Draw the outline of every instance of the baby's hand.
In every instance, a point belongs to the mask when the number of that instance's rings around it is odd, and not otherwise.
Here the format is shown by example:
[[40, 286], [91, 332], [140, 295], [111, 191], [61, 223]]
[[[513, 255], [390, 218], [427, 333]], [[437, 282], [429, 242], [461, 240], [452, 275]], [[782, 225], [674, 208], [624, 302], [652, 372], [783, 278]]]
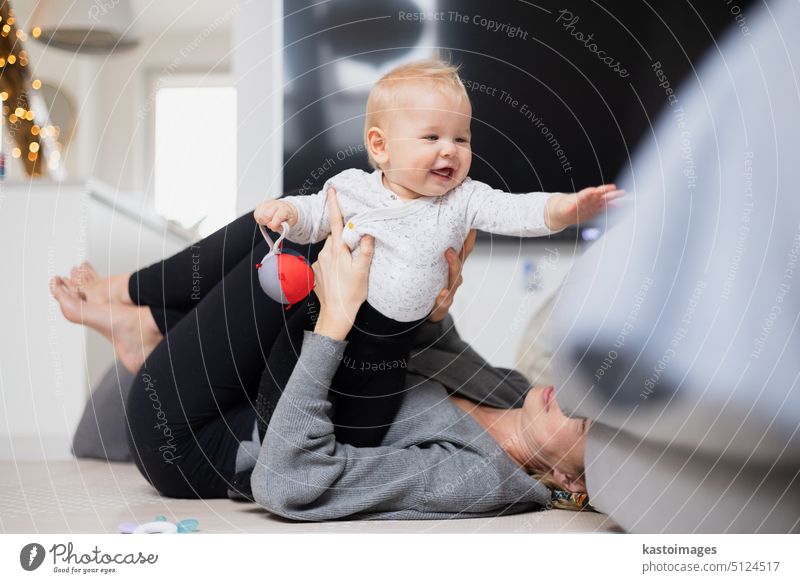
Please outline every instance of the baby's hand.
[[259, 204], [254, 213], [255, 220], [258, 224], [263, 225], [275, 232], [279, 232], [282, 224], [285, 220], [290, 227], [296, 224], [298, 217], [296, 208], [291, 203], [280, 200], [268, 200]]
[[550, 230], [559, 230], [571, 225], [586, 221], [591, 219], [608, 206], [610, 202], [624, 195], [625, 190], [618, 190], [614, 184], [586, 188], [576, 193], [556, 195], [548, 199], [545, 211], [545, 222]]

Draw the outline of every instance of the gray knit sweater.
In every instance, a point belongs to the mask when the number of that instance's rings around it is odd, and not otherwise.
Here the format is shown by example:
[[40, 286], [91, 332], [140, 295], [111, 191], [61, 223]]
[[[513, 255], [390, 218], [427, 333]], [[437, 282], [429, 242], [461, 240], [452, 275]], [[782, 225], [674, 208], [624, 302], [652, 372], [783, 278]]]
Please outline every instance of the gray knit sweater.
[[421, 519], [470, 518], [533, 510], [548, 503], [549, 490], [524, 472], [469, 414], [462, 412], [447, 396], [451, 392], [498, 408], [519, 405], [529, 385], [521, 374], [492, 367], [459, 338], [450, 316], [439, 324], [424, 323], [409, 361], [405, 397], [394, 423], [379, 447], [359, 448], [335, 441], [328, 397], [329, 385], [341, 361], [346, 343], [306, 331], [298, 362], [271, 420], [262, 448], [251, 442], [242, 443], [237, 460], [237, 471], [255, 463], [251, 483], [255, 500], [273, 513], [291, 519], [311, 521], [339, 519]]

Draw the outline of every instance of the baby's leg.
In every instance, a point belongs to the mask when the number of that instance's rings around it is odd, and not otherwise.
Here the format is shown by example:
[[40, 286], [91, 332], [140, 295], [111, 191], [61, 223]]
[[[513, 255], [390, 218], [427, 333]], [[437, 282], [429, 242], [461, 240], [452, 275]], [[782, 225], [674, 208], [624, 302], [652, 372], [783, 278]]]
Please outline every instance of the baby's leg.
[[332, 382], [331, 396], [335, 406], [333, 418], [337, 439], [341, 442], [361, 447], [374, 447], [380, 444], [393, 422], [404, 399], [406, 372], [410, 350], [420, 322], [398, 322], [382, 315], [365, 301], [357, 315], [355, 326], [348, 336], [348, 343], [342, 362]]

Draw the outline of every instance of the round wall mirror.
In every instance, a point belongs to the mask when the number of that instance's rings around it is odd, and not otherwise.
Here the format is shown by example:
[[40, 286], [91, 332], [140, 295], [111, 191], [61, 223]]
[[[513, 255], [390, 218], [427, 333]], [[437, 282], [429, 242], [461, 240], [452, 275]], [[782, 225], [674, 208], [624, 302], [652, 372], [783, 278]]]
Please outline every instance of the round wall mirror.
[[59, 128], [58, 141], [64, 145], [68, 144], [74, 132], [77, 121], [77, 110], [71, 98], [55, 85], [42, 80], [42, 85], [38, 91], [45, 103], [49, 113], [50, 124]]

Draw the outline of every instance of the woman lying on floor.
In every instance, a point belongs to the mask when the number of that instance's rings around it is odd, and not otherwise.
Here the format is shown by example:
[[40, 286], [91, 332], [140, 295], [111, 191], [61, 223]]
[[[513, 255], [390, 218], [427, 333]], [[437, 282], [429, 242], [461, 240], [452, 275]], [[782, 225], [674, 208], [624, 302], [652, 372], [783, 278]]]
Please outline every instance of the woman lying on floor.
[[519, 373], [493, 368], [459, 338], [447, 313], [460, 279], [460, 268], [475, 241], [471, 235], [460, 255], [449, 249], [450, 281], [430, 319], [419, 329], [415, 351], [407, 364], [406, 389], [400, 410], [379, 447], [362, 448], [337, 441], [328, 388], [343, 356], [354, 317], [365, 300], [374, 242], [365, 236], [356, 260], [342, 241], [342, 218], [333, 192], [328, 200], [331, 234], [322, 246], [292, 247], [313, 262], [320, 312], [314, 329], [304, 333], [298, 362], [270, 419], [263, 447], [257, 441], [255, 400], [272, 344], [290, 313], [260, 290], [254, 266], [268, 250], [252, 217], [247, 214], [193, 246], [136, 273], [102, 279], [87, 265], [74, 269], [71, 278], [55, 278], [50, 286], [66, 318], [101, 331], [114, 345], [121, 362], [137, 373], [127, 404], [130, 450], [143, 476], [164, 496], [184, 498], [248, 497], [278, 515], [298, 520], [467, 518], [533, 510], [551, 505], [553, 494], [547, 486], [579, 494], [585, 492], [583, 457], [588, 420], [566, 418], [553, 397], [553, 388], [530, 388]]

